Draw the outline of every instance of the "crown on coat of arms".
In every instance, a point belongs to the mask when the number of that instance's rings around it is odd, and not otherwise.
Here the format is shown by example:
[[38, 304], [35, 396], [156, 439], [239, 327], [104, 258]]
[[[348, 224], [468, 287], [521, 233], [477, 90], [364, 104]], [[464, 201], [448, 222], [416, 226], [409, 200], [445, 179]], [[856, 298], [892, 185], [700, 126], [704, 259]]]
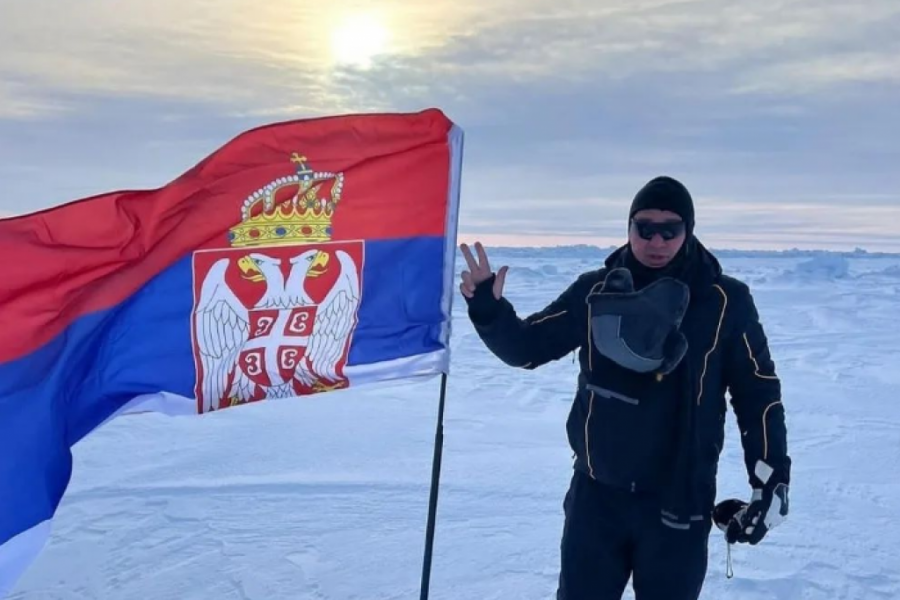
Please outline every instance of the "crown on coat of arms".
[[343, 173], [315, 172], [308, 166], [306, 157], [294, 152], [290, 159], [296, 166], [296, 174], [279, 178], [245, 198], [241, 211], [242, 222], [229, 230], [229, 241], [233, 247], [266, 246], [310, 242], [329, 241], [332, 235], [332, 221], [343, 187]]

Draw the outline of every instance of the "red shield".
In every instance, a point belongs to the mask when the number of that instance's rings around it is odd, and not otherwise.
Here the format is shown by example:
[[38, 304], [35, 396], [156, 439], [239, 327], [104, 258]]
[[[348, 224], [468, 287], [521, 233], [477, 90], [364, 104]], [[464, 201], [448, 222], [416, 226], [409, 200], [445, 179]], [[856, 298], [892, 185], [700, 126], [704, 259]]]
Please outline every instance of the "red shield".
[[[314, 336], [321, 303], [327, 301], [332, 290], [351, 281], [357, 296], [362, 284], [363, 242], [322, 242], [307, 244], [210, 250], [195, 253], [193, 262], [194, 284], [193, 341], [197, 377], [196, 392], [201, 411], [274, 397], [305, 394], [348, 385], [342, 373], [349, 348], [349, 337], [343, 347], [341, 357], [334, 369], [341, 376], [336, 380], [326, 380], [319, 376], [306, 350]], [[203, 301], [217, 293], [215, 305]], [[355, 329], [356, 310], [349, 317]], [[343, 265], [348, 265], [354, 272], [345, 274]], [[227, 374], [222, 381], [215, 377], [218, 373]], [[230, 364], [218, 363], [229, 358]]]

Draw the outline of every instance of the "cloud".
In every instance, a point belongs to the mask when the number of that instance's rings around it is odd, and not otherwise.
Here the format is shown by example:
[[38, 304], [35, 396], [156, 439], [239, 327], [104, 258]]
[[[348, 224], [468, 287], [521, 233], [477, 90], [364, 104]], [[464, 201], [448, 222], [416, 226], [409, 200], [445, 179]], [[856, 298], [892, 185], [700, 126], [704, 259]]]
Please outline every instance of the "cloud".
[[868, 52], [858, 52], [817, 57], [786, 62], [756, 69], [748, 75], [741, 78], [742, 82], [735, 87], [734, 91], [740, 93], [767, 94], [805, 94], [819, 92], [827, 92], [828, 88], [838, 84], [874, 84], [883, 83], [900, 84], [900, 40], [891, 56]]
[[65, 106], [51, 98], [43, 97], [37, 97], [27, 84], [7, 78], [8, 79], [0, 79], [0, 119], [28, 120], [52, 114], [58, 114], [66, 110]]
[[[752, 201], [702, 196], [696, 199], [697, 233], [706, 243], [719, 247], [759, 248], [802, 247], [818, 246], [849, 248], [860, 246], [898, 249], [898, 239], [893, 229], [884, 229], [884, 224], [895, 222], [900, 214], [900, 196], [882, 198], [883, 204], [871, 206], [851, 202], [833, 203], [827, 200], [798, 202], [765, 200]], [[498, 204], [478, 210], [479, 218], [467, 221], [461, 229], [461, 235], [467, 240], [482, 239], [492, 244], [531, 245], [538, 239], [555, 243], [585, 243], [601, 245], [618, 244], [625, 240], [629, 198], [589, 198], [562, 200], [538, 199], [511, 200], [505, 204]]]
[[[900, 122], [897, 118], [900, 6], [893, 0], [866, 0], [856, 4], [817, 0], [759, 0], [753, 4], [727, 5], [711, 0], [562, 0], [555, 4], [533, 0], [439, 0], [418, 6], [401, 0], [385, 0], [365, 13], [388, 32], [383, 46], [359, 64], [342, 64], [332, 38], [359, 9], [349, 0], [313, 4], [288, 1], [214, 0], [138, 2], [134, 0], [32, 0], [3, 3], [0, 15], [0, 210], [22, 210], [113, 188], [163, 184], [241, 130], [275, 120], [355, 111], [412, 110], [438, 105], [467, 130], [462, 228], [485, 235], [510, 226], [542, 236], [621, 235], [623, 208], [644, 180], [663, 172], [683, 178], [723, 234], [749, 231], [737, 221], [743, 210], [760, 224], [752, 234], [776, 239], [776, 213], [759, 208], [783, 203], [818, 210], [830, 207], [835, 224], [858, 208], [885, 206], [878, 219], [900, 218], [889, 211], [900, 187]], [[35, 195], [26, 173], [41, 172], [41, 195]], [[863, 242], [869, 233], [856, 226], [847, 233]], [[787, 219], [795, 235], [803, 233], [804, 221]]]
[[[863, 82], [897, 82], [897, 40], [890, 34], [900, 22], [900, 8], [891, 0], [870, 0], [853, 5], [839, 2], [762, 0], [738, 8], [710, 0], [612, 0], [601, 4], [587, 0], [574, 0], [553, 5], [536, 1], [455, 2], [440, 0], [417, 8], [395, 0], [385, 2], [371, 12], [389, 33], [377, 80], [403, 80], [400, 89], [381, 88], [388, 94], [428, 96], [441, 81], [522, 84], [582, 84], [600, 79], [608, 82], [637, 81], [658, 74], [718, 75], [719, 83], [741, 93], [780, 90], [797, 94], [797, 86], [784, 85], [792, 80], [807, 88]], [[315, 4], [276, 0], [262, 4], [248, 0], [199, 0], [186, 6], [177, 0], [159, 0], [151, 4], [108, 0], [83, 0], [75, 4], [51, 0], [5, 3], [0, 21], [0, 72], [4, 79], [29, 77], [31, 88], [6, 93], [1, 105], [8, 116], [15, 97], [60, 94], [113, 94], [186, 100], [236, 110], [322, 110], [337, 105], [348, 109], [371, 102], [370, 96], [348, 95], [346, 84], [354, 79], [336, 72], [331, 34], [358, 8], [344, 0]]]

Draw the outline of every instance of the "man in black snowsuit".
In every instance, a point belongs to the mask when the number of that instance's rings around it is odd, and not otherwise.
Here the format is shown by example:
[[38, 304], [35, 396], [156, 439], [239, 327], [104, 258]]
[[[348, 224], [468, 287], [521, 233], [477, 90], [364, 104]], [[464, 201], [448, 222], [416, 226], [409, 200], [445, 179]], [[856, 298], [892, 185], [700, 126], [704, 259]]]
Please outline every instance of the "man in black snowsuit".
[[695, 600], [699, 596], [707, 570], [707, 549], [715, 502], [718, 461], [723, 445], [728, 391], [737, 420], [752, 494], [749, 503], [728, 523], [727, 541], [755, 544], [787, 516], [790, 468], [780, 384], [749, 286], [723, 273], [718, 261], [694, 235], [694, 207], [690, 193], [679, 181], [662, 176], [647, 183], [635, 196], [629, 215], [629, 242], [611, 254], [602, 268], [583, 274], [546, 308], [522, 320], [502, 293], [507, 266], [493, 273], [481, 244], [476, 244], [477, 261], [466, 245], [461, 246], [469, 268], [463, 272], [460, 288], [468, 304], [469, 316], [485, 345], [505, 364], [530, 370], [577, 350], [580, 363], [577, 389], [567, 424], [568, 438], [575, 455], [574, 472], [564, 503], [565, 522], [561, 545], [560, 600], [620, 600], [630, 576], [637, 600]]

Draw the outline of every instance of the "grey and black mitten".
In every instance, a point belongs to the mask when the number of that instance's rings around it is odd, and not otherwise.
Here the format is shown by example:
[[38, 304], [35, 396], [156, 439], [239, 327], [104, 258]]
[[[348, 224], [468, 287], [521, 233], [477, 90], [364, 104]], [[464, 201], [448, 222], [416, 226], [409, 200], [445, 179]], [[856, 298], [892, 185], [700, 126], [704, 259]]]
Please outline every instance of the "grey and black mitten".
[[687, 352], [687, 341], [679, 329], [690, 299], [689, 289], [683, 282], [670, 278], [662, 278], [635, 292], [631, 272], [624, 268], [617, 268], [609, 272], [601, 290], [589, 296], [587, 301], [590, 305], [592, 340], [598, 352], [626, 369], [641, 373], [653, 372], [667, 374], [674, 370]]
[[[743, 505], [728, 519], [718, 527], [726, 533], [726, 540], [729, 544], [740, 543], [758, 544], [771, 530], [784, 522], [788, 517], [790, 505], [789, 498], [789, 482], [787, 476], [777, 473], [767, 464], [761, 460], [757, 462], [756, 472], [762, 487], [754, 487], [750, 502]], [[727, 501], [733, 505], [735, 501]]]

